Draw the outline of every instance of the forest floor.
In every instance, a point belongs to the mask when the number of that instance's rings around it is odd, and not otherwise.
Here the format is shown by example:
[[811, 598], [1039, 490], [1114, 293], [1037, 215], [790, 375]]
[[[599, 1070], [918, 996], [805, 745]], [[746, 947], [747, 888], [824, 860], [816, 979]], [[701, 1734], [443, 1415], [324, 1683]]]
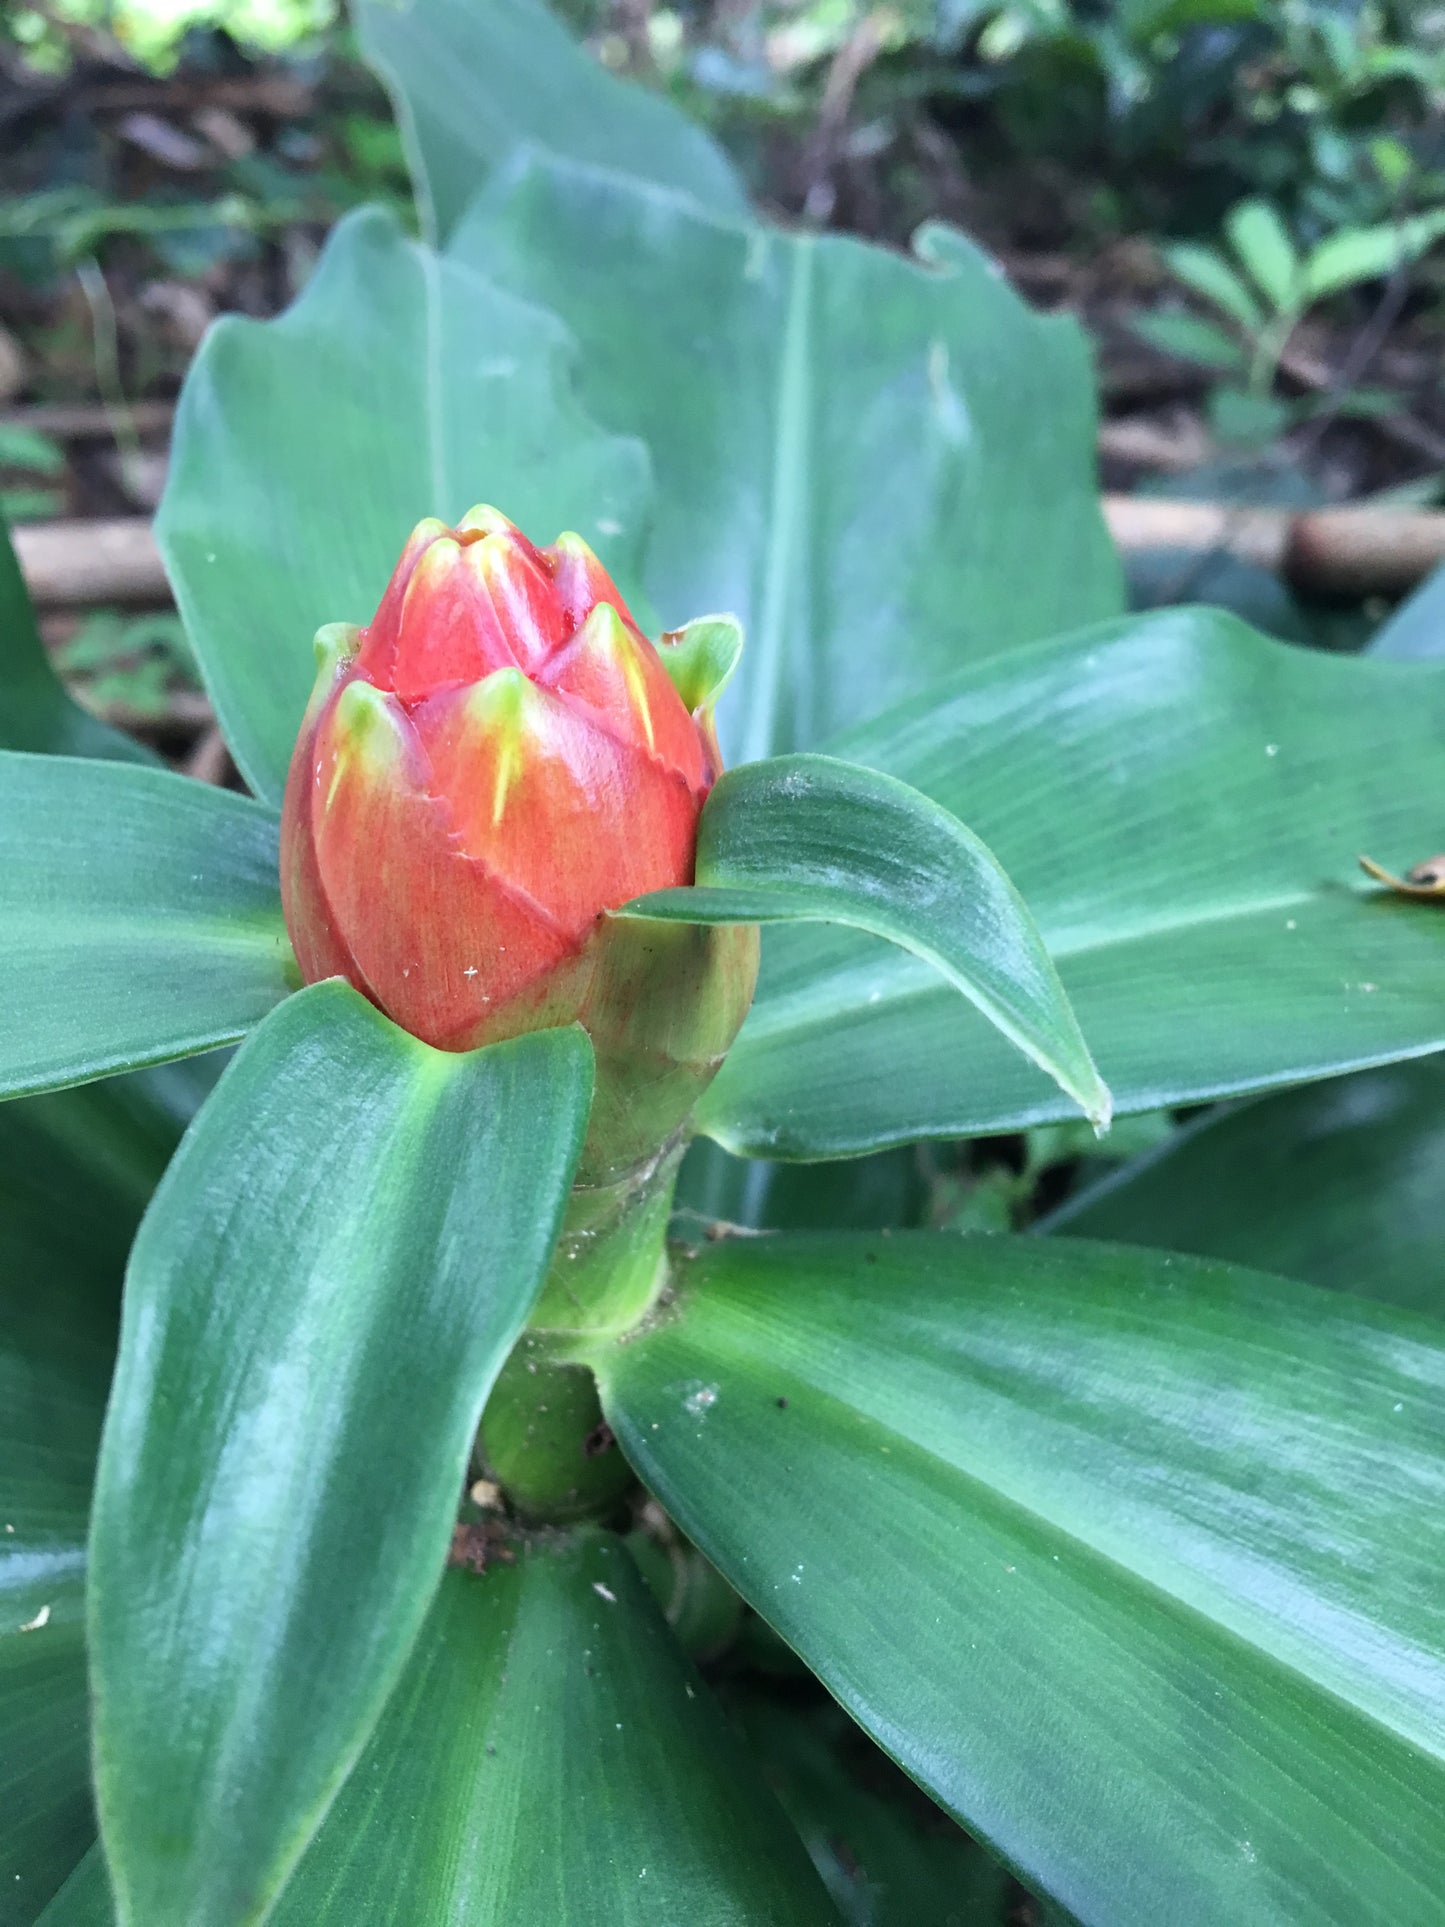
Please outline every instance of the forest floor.
[[[148, 517], [161, 496], [174, 403], [190, 357], [218, 315], [274, 316], [301, 291], [329, 227], [354, 204], [381, 199], [412, 219], [401, 145], [384, 94], [337, 33], [316, 55], [287, 61], [248, 60], [219, 35], [196, 42], [173, 74], [149, 75], [97, 37], [79, 39], [68, 72], [38, 75], [0, 50], [0, 502], [14, 525]], [[1179, 311], [1178, 291], [1152, 234], [1099, 229], [1072, 186], [1044, 165], [1002, 175], [970, 167], [970, 131], [916, 114], [880, 152], [863, 140], [846, 45], [824, 68], [815, 108], [757, 137], [751, 173], [775, 216], [855, 230], [900, 246], [919, 214], [956, 222], [993, 252], [1016, 287], [1038, 307], [1072, 313], [1092, 337], [1100, 376], [1100, 484], [1114, 494], [1303, 508], [1335, 502], [1430, 508], [1445, 492], [1445, 335], [1433, 282], [1397, 273], [1301, 319], [1277, 360], [1261, 433], [1221, 434], [1220, 372], [1144, 339], [1140, 318]], [[216, 781], [230, 775], [176, 617], [152, 594], [126, 605], [46, 608], [44, 631], [67, 678], [90, 704]], [[1330, 647], [1356, 647], [1390, 606], [1387, 594], [1313, 597], [1220, 546], [1201, 555], [1132, 557], [1136, 600], [1223, 599], [1276, 633]]]

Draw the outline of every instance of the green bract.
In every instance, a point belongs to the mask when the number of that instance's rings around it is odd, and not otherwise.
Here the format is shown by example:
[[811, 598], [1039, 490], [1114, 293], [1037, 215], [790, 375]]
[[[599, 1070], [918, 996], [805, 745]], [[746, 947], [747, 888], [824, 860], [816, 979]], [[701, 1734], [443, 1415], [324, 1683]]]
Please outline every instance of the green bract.
[[[1088, 363], [1071, 323], [1032, 316], [967, 241], [932, 230], [911, 257], [756, 223], [727, 159], [699, 129], [596, 69], [531, 0], [362, 0], [361, 36], [396, 91], [433, 247], [373, 211], [343, 221], [290, 314], [217, 327], [189, 376], [159, 536], [217, 712], [254, 799], [158, 770], [76, 712], [48, 670], [9, 554], [0, 555], [0, 911], [10, 992], [0, 1036], [0, 1638], [0, 1927], [429, 1927], [1002, 1925], [1029, 1903], [1101, 1927], [1395, 1927], [1438, 1919], [1445, 1885], [1445, 1336], [1438, 1226], [1445, 1181], [1445, 914], [1372, 889], [1357, 852], [1402, 870], [1440, 845], [1445, 665], [1308, 655], [1204, 610], [1128, 617], [1095, 497]], [[738, 663], [717, 715], [729, 765], [701, 813], [695, 883], [619, 906], [625, 940], [679, 955], [706, 925], [763, 924], [758, 999], [691, 1127], [672, 1245], [665, 1243], [687, 1133], [577, 1179], [595, 1067], [580, 1029], [546, 1029], [466, 1053], [431, 1049], [334, 979], [300, 990], [276, 890], [277, 811], [323, 622], [368, 623], [408, 529], [486, 498], [537, 530], [578, 529], [654, 633], [711, 612], [670, 663], [686, 704]], [[1241, 1098], [1069, 1201], [1040, 1235], [957, 1236], [1073, 1132], [1224, 1096]], [[1025, 1130], [986, 1188], [959, 1197], [960, 1139]]]

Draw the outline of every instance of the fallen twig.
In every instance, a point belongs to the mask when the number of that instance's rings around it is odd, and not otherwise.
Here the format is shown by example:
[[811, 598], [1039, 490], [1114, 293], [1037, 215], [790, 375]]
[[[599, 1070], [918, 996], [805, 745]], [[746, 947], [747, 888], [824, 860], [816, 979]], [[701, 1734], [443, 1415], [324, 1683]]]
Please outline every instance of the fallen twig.
[[139, 401], [112, 410], [99, 403], [65, 404], [39, 404], [0, 411], [0, 426], [24, 429], [61, 440], [112, 440], [118, 417], [137, 435], [168, 434], [174, 418], [174, 405], [167, 401]]
[[[1299, 512], [1198, 502], [1108, 495], [1102, 505], [1115, 543], [1127, 553], [1167, 550], [1192, 554], [1219, 552], [1276, 572], [1308, 592], [1341, 596], [1398, 595], [1408, 591], [1445, 560], [1445, 513], [1359, 505]], [[170, 602], [170, 591], [149, 524], [144, 518], [30, 524], [14, 531], [17, 551], [35, 604], [44, 610], [120, 603], [156, 607]]]
[[170, 592], [149, 522], [140, 517], [30, 524], [14, 530], [15, 547], [33, 600], [39, 608], [65, 608], [120, 603], [158, 607], [170, 602]]
[[1301, 589], [1320, 594], [1350, 596], [1403, 594], [1445, 560], [1445, 513], [1356, 506], [1297, 512], [1196, 502], [1108, 496], [1103, 505], [1113, 539], [1125, 553], [1162, 550], [1225, 554], [1277, 573]]

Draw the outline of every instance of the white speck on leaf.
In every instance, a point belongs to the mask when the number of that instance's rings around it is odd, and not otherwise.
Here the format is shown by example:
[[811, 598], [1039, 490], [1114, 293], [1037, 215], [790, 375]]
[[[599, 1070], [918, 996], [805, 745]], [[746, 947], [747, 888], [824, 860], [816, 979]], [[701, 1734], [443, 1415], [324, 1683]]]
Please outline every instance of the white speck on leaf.
[[617, 1603], [616, 1596], [603, 1582], [593, 1582], [592, 1588], [603, 1600], [613, 1604]]
[[1265, 744], [1265, 755], [1270, 758], [1276, 757], [1279, 752], [1279, 744]]
[[33, 1619], [21, 1625], [19, 1631], [23, 1633], [42, 1629], [48, 1624], [51, 1614], [51, 1608], [49, 1604], [44, 1604], [39, 1610]]
[[685, 1409], [695, 1416], [701, 1416], [716, 1403], [718, 1392], [716, 1385], [698, 1385], [684, 1400]]

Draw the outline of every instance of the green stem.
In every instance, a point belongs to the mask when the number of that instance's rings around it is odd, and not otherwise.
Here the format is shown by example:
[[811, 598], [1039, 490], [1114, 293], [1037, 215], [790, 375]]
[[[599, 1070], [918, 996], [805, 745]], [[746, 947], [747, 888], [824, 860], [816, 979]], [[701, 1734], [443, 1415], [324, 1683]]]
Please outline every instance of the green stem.
[[666, 1233], [683, 1146], [680, 1138], [615, 1183], [574, 1189], [550, 1269], [529, 1327], [503, 1369], [489, 1399], [478, 1440], [478, 1458], [516, 1510], [531, 1518], [558, 1523], [610, 1513], [632, 1482], [632, 1474], [605, 1425], [592, 1372], [575, 1358], [579, 1339], [588, 1345], [628, 1331], [646, 1316], [667, 1282]]

